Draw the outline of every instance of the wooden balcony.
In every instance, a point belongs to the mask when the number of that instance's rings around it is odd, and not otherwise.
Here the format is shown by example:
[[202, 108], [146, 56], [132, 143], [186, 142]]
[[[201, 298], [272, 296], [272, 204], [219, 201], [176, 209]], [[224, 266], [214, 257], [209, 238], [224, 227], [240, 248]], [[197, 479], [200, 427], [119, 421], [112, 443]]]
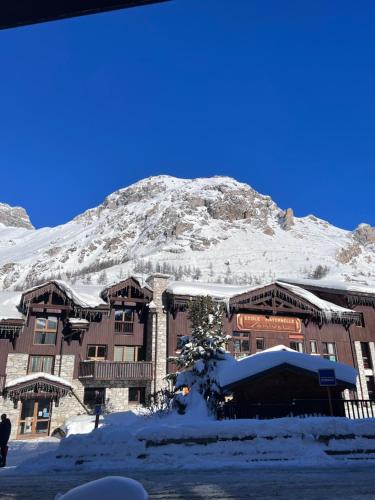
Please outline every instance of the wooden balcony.
[[129, 334], [133, 333], [134, 327], [134, 323], [132, 322], [125, 322], [115, 321], [115, 333], [125, 334]]
[[0, 395], [4, 389], [6, 380], [6, 375], [0, 375]]
[[79, 373], [78, 378], [83, 380], [104, 381], [108, 381], [113, 380], [117, 381], [122, 380], [152, 380], [152, 362], [123, 362], [101, 361], [81, 361], [79, 367]]

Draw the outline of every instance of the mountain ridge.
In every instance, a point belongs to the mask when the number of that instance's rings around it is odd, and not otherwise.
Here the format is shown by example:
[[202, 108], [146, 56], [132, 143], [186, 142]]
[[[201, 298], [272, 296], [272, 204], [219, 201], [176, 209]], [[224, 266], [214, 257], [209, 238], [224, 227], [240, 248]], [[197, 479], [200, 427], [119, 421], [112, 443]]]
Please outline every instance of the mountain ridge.
[[283, 210], [267, 195], [259, 193], [250, 186], [227, 176], [217, 176], [208, 178], [184, 179], [162, 175], [144, 179], [108, 195], [101, 204], [85, 211], [66, 223], [52, 228], [34, 229], [26, 212], [16, 206], [18, 218], [8, 216], [13, 207], [8, 208], [2, 221], [0, 203], [0, 287], [9, 289], [32, 286], [39, 281], [59, 277], [70, 281], [102, 283], [113, 281], [131, 272], [146, 273], [154, 270], [171, 272], [181, 279], [202, 279], [241, 284], [261, 283], [281, 275], [299, 278], [328, 276], [333, 279], [364, 281], [375, 284], [375, 230], [369, 224], [360, 224], [353, 232], [338, 228], [312, 215], [295, 217], [292, 209]]

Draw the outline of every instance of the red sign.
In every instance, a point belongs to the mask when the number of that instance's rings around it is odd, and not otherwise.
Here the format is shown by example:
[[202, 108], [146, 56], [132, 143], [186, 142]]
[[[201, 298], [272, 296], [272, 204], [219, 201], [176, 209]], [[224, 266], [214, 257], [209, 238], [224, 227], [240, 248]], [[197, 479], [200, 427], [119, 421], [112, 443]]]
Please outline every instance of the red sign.
[[285, 332], [285, 333], [300, 334], [301, 332], [301, 321], [299, 318], [276, 316], [270, 316], [251, 314], [237, 314], [237, 329], [247, 331], [247, 330], [262, 331]]

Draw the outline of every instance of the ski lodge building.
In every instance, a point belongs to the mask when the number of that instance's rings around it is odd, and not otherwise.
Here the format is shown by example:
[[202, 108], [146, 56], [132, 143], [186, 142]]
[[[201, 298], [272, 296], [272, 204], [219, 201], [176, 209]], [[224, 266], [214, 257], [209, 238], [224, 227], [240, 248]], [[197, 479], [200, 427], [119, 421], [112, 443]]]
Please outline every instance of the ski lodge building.
[[[0, 413], [7, 413], [13, 424], [13, 438], [39, 437], [50, 434], [70, 416], [90, 411], [99, 400], [111, 411], [124, 411], [144, 403], [148, 395], [166, 385], [165, 376], [174, 369], [167, 360], [179, 351], [184, 336], [189, 336], [188, 304], [194, 297], [209, 295], [225, 304], [224, 327], [229, 337], [228, 348], [238, 359], [280, 345], [296, 351], [354, 367], [358, 371], [355, 399], [375, 400], [374, 366], [375, 362], [375, 289], [349, 284], [326, 284], [322, 281], [305, 280], [300, 282], [278, 281], [262, 286], [250, 287], [172, 281], [171, 277], [155, 274], [144, 280], [132, 277], [105, 288], [89, 285], [72, 287], [61, 281], [51, 281], [23, 292], [0, 291]], [[268, 374], [267, 380], [255, 377], [253, 384], [273, 384]], [[354, 387], [345, 386], [346, 397], [350, 397], [349, 389]]]

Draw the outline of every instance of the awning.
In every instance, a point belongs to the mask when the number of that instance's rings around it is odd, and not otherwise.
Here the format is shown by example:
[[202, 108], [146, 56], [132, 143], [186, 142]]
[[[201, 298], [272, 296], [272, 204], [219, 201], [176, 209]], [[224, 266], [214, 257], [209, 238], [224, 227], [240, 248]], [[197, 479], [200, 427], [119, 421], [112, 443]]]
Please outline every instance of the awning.
[[3, 393], [5, 398], [8, 398], [15, 402], [26, 399], [41, 398], [49, 398], [56, 401], [72, 392], [72, 387], [70, 383], [63, 378], [55, 376], [42, 372], [38, 372], [12, 380], [6, 383]]

